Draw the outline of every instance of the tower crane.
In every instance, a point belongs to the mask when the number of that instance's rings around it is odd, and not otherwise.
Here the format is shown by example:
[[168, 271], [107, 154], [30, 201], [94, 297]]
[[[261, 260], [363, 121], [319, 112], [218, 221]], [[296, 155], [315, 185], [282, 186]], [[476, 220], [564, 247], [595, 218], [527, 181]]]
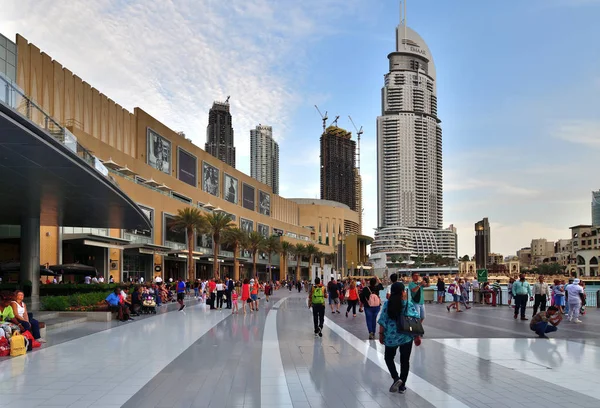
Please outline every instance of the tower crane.
[[323, 125], [323, 133], [325, 133], [326, 129], [326, 123], [328, 119], [329, 119], [327, 115], [327, 111], [326, 110], [325, 115], [323, 115], [317, 105], [314, 105], [322, 119]]
[[339, 118], [339, 115], [335, 117], [335, 118], [330, 125], [330, 126], [334, 126], [337, 127], [337, 123]]
[[363, 133], [363, 128], [362, 126], [358, 129], [352, 119], [349, 114], [349, 116], [348, 116], [352, 124], [356, 131], [357, 137], [357, 168], [359, 175], [360, 173], [360, 140], [361, 136], [364, 132]]

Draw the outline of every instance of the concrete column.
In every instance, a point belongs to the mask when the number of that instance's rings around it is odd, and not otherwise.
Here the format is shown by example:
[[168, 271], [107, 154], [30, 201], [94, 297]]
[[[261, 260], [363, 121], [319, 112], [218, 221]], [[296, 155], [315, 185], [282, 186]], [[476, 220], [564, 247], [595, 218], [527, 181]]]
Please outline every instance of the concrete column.
[[40, 257], [40, 218], [39, 217], [23, 217], [21, 221], [20, 258], [20, 282], [31, 281], [32, 285], [31, 305], [28, 305], [30, 310], [35, 311], [39, 309]]

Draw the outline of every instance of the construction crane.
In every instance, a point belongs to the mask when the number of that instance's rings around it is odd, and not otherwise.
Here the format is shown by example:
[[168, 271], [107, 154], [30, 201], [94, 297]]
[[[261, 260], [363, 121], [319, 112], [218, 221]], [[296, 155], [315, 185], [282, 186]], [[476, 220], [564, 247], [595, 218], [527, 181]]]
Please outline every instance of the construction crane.
[[225, 103], [228, 104], [230, 99], [230, 96], [227, 96]]
[[323, 125], [323, 133], [325, 133], [326, 129], [326, 123], [328, 119], [327, 112], [326, 110], [325, 115], [323, 115], [317, 105], [314, 105], [322, 119]]
[[357, 137], [357, 168], [359, 175], [360, 173], [360, 140], [361, 136], [364, 132], [363, 133], [363, 128], [362, 126], [358, 129], [352, 119], [349, 114], [349, 116], [348, 116], [352, 124], [356, 131]]
[[335, 118], [330, 125], [330, 126], [334, 126], [337, 127], [337, 123], [339, 118], [339, 116], [336, 116]]

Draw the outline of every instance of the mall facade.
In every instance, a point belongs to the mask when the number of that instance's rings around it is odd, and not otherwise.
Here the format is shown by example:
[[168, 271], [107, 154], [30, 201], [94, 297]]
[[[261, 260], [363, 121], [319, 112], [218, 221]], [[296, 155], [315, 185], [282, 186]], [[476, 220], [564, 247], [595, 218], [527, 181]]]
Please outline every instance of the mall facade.
[[[79, 143], [100, 159], [112, 180], [140, 207], [152, 225], [151, 229], [92, 228], [88, 226], [72, 227], [42, 224], [40, 231], [40, 265], [78, 264], [92, 266], [107, 279], [111, 276], [117, 281], [143, 276], [147, 280], [160, 275], [164, 279], [187, 276], [187, 244], [185, 235], [171, 231], [167, 226], [178, 210], [190, 206], [207, 213], [218, 211], [230, 214], [236, 225], [246, 231], [257, 231], [265, 236], [276, 235], [291, 243], [314, 244], [324, 253], [335, 253], [339, 235], [358, 230], [359, 214], [344, 205], [324, 200], [287, 199], [273, 193], [272, 189], [204, 151], [185, 137], [162, 123], [140, 108], [128, 111], [66, 68], [18, 34], [16, 40], [16, 85], [50, 116], [72, 133]], [[194, 258], [198, 277], [214, 277], [212, 267], [214, 254], [210, 237], [200, 235], [195, 238]], [[0, 225], [0, 262], [19, 261], [19, 227]], [[232, 252], [223, 247], [217, 255], [221, 266], [221, 274], [234, 276]], [[277, 254], [272, 259], [274, 277], [283, 279], [294, 274], [296, 262], [293, 257], [286, 263], [290, 271], [279, 271], [279, 258]], [[239, 255], [242, 277], [252, 270], [251, 255], [243, 250]], [[308, 259], [300, 260], [304, 277], [314, 276], [324, 265], [317, 263], [309, 275]], [[369, 241], [364, 239], [361, 259], [347, 259], [345, 264], [357, 266], [366, 262], [366, 245]], [[259, 257], [259, 272], [267, 273], [267, 257], [263, 253]]]

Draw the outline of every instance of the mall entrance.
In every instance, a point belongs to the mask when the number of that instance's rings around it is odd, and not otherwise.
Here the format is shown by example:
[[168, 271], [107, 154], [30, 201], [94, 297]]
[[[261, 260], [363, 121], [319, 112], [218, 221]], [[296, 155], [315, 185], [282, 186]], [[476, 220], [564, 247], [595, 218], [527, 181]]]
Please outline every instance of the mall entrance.
[[139, 281], [139, 278], [143, 277], [145, 282], [150, 282], [153, 278], [153, 271], [154, 265], [153, 254], [140, 253], [139, 249], [127, 249], [123, 251], [123, 257], [122, 282], [127, 282], [131, 281], [135, 282]]
[[79, 264], [89, 266], [95, 268], [97, 276], [103, 276], [106, 283], [108, 280], [107, 272], [108, 266], [108, 248], [88, 245], [79, 242], [63, 241], [63, 264]]
[[188, 275], [187, 266], [187, 262], [186, 258], [182, 258], [179, 256], [168, 256], [164, 258], [164, 280], [168, 282], [170, 278], [174, 281], [181, 278], [187, 280]]

